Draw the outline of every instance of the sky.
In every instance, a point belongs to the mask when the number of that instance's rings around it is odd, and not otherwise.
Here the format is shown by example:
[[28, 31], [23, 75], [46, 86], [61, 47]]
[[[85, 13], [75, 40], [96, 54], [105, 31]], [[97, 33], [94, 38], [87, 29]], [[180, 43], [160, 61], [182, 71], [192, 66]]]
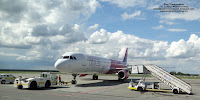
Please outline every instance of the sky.
[[[122, 60], [125, 52], [125, 49], [128, 48], [128, 63], [133, 65], [138, 64], [155, 64], [161, 67], [172, 67], [165, 70], [194, 74], [200, 74], [200, 27], [200, 1], [196, 0], [126, 0], [0, 0], [0, 69], [37, 69], [41, 70], [43, 69], [48, 70], [55, 69], [54, 66], [55, 61], [63, 54], [67, 52], [82, 52], [87, 54], [119, 60]], [[164, 12], [155, 9], [172, 4], [180, 4], [186, 8], [189, 8], [181, 12]]]

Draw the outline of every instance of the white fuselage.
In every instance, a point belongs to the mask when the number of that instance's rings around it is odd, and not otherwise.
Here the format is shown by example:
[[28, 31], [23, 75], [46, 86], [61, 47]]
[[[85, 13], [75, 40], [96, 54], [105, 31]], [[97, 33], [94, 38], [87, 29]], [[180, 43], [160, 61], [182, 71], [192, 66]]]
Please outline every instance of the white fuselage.
[[62, 58], [58, 59], [55, 64], [56, 69], [62, 72], [79, 73], [107, 73], [110, 69], [111, 64], [111, 60], [109, 59], [104, 58], [100, 57], [97, 57], [85, 54], [74, 52], [69, 52], [64, 54], [63, 53]]

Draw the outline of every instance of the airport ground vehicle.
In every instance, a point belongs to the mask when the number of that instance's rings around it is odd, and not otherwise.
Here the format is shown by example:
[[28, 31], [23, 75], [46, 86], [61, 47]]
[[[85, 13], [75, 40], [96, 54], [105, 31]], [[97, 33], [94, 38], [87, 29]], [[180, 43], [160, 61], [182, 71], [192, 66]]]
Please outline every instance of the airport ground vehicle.
[[137, 81], [139, 82], [134, 82], [131, 80], [129, 84], [129, 87], [127, 88], [134, 90], [142, 92], [145, 91], [156, 91], [169, 92], [173, 92], [171, 90], [161, 89], [160, 88], [160, 82], [146, 82], [142, 80]]
[[15, 76], [8, 74], [1, 74], [0, 76], [0, 80], [1, 84], [10, 83], [14, 83], [15, 77]]
[[[130, 89], [142, 91], [145, 90], [164, 91], [166, 90], [160, 90], [159, 82], [145, 82], [145, 78], [147, 73], [152, 75], [153, 77], [157, 79], [161, 82], [169, 86], [171, 90], [170, 91], [174, 93], [175, 94], [176, 94], [180, 93], [185, 92], [189, 94], [192, 94], [192, 88], [190, 84], [172, 75], [160, 67], [156, 65], [152, 64], [148, 65], [142, 65], [139, 69], [138, 66], [132, 67], [132, 72], [133, 72], [137, 71], [135, 72], [142, 73], [138, 71], [142, 71], [143, 74], [144, 72], [144, 75], [141, 80], [134, 85], [132, 81], [129, 83], [129, 87], [128, 88]], [[150, 88], [147, 87], [150, 86]]]
[[16, 79], [15, 78], [14, 87], [17, 87], [19, 89], [25, 88], [34, 89], [45, 87], [46, 88], [50, 87], [52, 85], [57, 85], [57, 74], [53, 73], [43, 72], [40, 74], [40, 77], [32, 77], [30, 78], [20, 77]]

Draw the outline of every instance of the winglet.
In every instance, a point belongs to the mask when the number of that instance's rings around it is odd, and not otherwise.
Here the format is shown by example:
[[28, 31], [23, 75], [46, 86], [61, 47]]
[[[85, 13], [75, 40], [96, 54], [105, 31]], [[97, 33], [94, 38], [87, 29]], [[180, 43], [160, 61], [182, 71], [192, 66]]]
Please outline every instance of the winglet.
[[124, 57], [123, 62], [127, 63], [128, 50], [128, 48], [126, 48], [126, 51]]

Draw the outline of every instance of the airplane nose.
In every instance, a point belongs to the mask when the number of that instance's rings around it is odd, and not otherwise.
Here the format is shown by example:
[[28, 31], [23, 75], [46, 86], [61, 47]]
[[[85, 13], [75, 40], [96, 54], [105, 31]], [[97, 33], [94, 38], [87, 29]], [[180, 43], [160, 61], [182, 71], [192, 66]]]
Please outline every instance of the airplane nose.
[[55, 63], [54, 67], [58, 70], [61, 71], [68, 70], [70, 67], [69, 61], [64, 59], [58, 59]]
[[58, 59], [55, 63], [54, 67], [56, 68], [60, 67], [58, 66], [60, 65]]
[[55, 63], [54, 67], [58, 70], [62, 70], [63, 67], [64, 69], [64, 60], [60, 59], [58, 59]]

